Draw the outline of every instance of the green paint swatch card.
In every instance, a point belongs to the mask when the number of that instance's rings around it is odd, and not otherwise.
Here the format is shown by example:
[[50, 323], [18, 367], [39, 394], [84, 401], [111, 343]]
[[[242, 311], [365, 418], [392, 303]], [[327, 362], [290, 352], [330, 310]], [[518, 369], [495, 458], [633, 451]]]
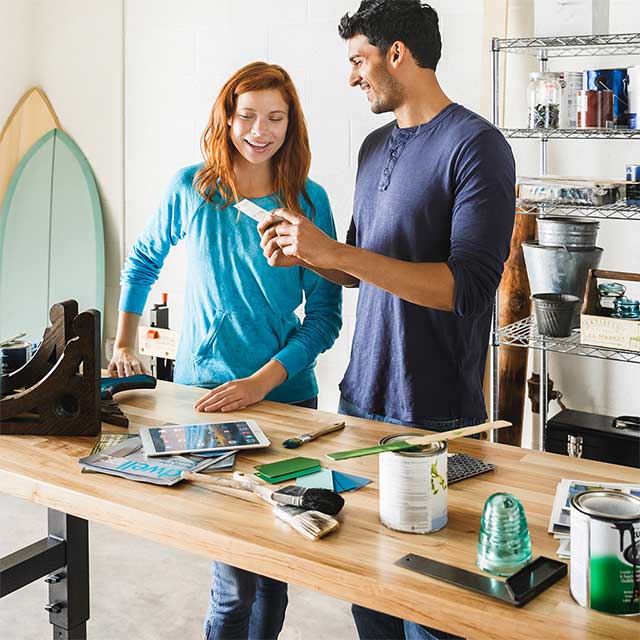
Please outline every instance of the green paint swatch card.
[[320, 470], [320, 461], [317, 459], [300, 457], [296, 457], [277, 462], [255, 466], [258, 476], [264, 479], [274, 482], [279, 482], [279, 481], [313, 473]]
[[308, 469], [298, 471], [283, 475], [270, 477], [264, 475], [259, 472], [255, 472], [255, 476], [266, 482], [273, 484], [315, 473], [320, 470], [321, 467], [319, 465], [316, 467], [311, 467]]

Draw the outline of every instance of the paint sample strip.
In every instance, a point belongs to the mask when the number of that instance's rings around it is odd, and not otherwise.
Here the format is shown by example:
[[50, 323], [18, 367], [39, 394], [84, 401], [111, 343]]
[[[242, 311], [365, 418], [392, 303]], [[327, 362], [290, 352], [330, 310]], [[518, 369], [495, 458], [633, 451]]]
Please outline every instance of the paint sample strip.
[[[257, 205], [248, 199], [245, 199], [235, 204], [236, 209], [248, 216], [260, 224], [271, 212]], [[277, 222], [283, 219], [278, 216], [273, 216]]]
[[333, 490], [337, 492], [352, 491], [360, 488], [371, 482], [369, 479], [328, 469], [321, 469], [320, 471], [303, 477], [299, 477], [296, 481], [296, 485], [311, 488], [323, 488]]

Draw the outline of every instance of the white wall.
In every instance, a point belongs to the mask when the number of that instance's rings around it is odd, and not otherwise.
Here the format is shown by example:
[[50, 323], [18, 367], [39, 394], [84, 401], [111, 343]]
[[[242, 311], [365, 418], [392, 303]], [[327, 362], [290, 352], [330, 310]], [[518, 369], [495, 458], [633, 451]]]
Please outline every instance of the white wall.
[[0, 131], [15, 105], [32, 84], [32, 8], [30, 2], [16, 2], [12, 0], [0, 0]]

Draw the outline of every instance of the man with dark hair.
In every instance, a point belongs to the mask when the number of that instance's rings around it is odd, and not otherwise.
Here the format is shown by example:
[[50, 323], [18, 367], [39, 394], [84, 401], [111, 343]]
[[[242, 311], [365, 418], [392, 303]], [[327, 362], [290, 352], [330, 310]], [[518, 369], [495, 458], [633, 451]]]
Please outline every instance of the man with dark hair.
[[419, 67], [435, 70], [441, 56], [442, 43], [438, 26], [438, 16], [434, 9], [427, 5], [411, 0], [400, 0], [392, 3], [385, 0], [364, 0], [356, 13], [351, 16], [344, 14], [338, 28], [341, 38], [348, 40], [357, 35], [363, 35], [367, 37], [370, 44], [377, 47], [384, 55], [396, 40], [401, 40], [406, 46]]
[[[355, 14], [342, 17], [338, 33], [347, 41], [351, 72], [348, 83], [363, 90], [374, 113], [394, 112], [396, 120], [370, 133], [359, 152], [353, 214], [345, 245], [330, 239], [306, 217], [284, 209], [272, 212], [285, 220], [269, 217], [259, 225], [265, 255], [272, 266], [303, 265], [346, 287], [360, 286], [356, 322], [349, 365], [341, 384], [340, 413], [435, 431], [484, 422], [486, 415], [482, 385], [490, 327], [492, 303], [508, 253], [515, 212], [515, 167], [510, 147], [500, 132], [485, 119], [447, 98], [434, 74], [442, 49], [436, 11], [417, 0], [363, 0]], [[354, 605], [354, 615], [360, 638], [428, 640], [453, 636]]]

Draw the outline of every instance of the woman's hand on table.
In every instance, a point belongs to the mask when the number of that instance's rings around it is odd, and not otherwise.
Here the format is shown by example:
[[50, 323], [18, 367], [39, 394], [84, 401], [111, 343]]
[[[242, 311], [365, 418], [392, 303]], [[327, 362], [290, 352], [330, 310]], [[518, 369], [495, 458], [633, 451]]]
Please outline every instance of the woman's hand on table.
[[113, 356], [108, 366], [108, 372], [110, 377], [127, 377], [140, 374], [148, 374], [148, 372], [133, 348], [127, 347], [114, 348]]
[[287, 370], [278, 360], [272, 359], [252, 375], [248, 377], [232, 380], [223, 384], [208, 392], [197, 401], [194, 406], [196, 410], [206, 412], [227, 412], [239, 410], [264, 399], [269, 392], [287, 379]]
[[262, 400], [270, 390], [265, 388], [262, 382], [251, 377], [247, 377], [230, 381], [219, 386], [208, 392], [196, 402], [195, 407], [196, 411], [209, 412], [227, 412], [239, 410]]

